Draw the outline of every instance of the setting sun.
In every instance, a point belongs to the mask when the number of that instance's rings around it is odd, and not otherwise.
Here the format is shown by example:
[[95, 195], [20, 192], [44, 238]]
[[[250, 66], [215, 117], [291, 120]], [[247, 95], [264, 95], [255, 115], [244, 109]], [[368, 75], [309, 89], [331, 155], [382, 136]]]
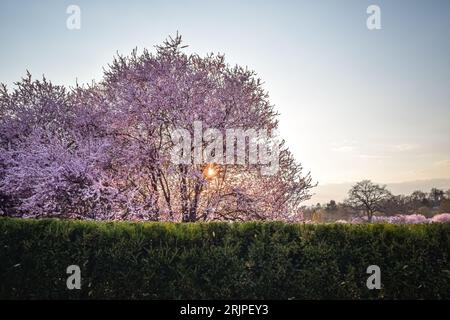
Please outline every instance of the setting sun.
[[209, 165], [204, 171], [204, 176], [208, 179], [212, 179], [216, 177], [217, 175], [217, 170], [211, 165]]

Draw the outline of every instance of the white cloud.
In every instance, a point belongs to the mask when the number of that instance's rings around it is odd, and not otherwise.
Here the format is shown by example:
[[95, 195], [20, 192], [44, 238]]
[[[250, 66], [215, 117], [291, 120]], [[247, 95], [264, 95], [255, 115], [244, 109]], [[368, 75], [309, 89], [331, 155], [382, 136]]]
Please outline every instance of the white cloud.
[[443, 160], [435, 162], [435, 165], [440, 166], [450, 166], [450, 160], [448, 159], [444, 160]]
[[418, 148], [418, 145], [414, 144], [410, 144], [407, 143], [403, 144], [395, 145], [394, 148], [397, 151], [401, 152], [414, 150]]
[[361, 154], [360, 153], [359, 158], [366, 159], [382, 159], [391, 158], [390, 156], [384, 155], [375, 155], [365, 154]]
[[338, 147], [332, 147], [332, 149], [330, 150], [337, 152], [350, 152], [354, 151], [355, 148], [352, 146], [340, 146]]
[[354, 141], [346, 140], [342, 140], [344, 141], [337, 142], [333, 142], [332, 144], [331, 151], [345, 153], [353, 152], [355, 150], [355, 146], [356, 142]]

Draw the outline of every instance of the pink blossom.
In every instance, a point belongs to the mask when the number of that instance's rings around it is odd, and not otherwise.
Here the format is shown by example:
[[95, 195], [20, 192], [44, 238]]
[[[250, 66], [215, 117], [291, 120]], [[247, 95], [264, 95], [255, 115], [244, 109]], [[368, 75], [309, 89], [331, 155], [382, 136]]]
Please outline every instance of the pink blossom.
[[294, 158], [283, 141], [279, 143], [279, 173], [271, 176], [261, 176], [261, 165], [222, 165], [214, 179], [208, 179], [202, 174], [204, 167], [196, 164], [174, 164], [169, 160], [172, 146], [171, 133], [180, 127], [192, 133], [194, 121], [201, 121], [206, 126], [223, 132], [228, 128], [235, 128], [274, 131], [278, 128], [277, 114], [255, 72], [243, 67], [226, 65], [224, 55], [187, 55], [183, 49], [179, 35], [164, 42], [154, 53], [145, 50], [141, 55], [135, 50], [128, 57], [119, 56], [107, 67], [100, 83], [68, 90], [45, 80], [32, 80], [29, 73], [10, 93], [5, 86], [0, 86], [0, 199], [8, 198], [8, 208], [0, 208], [5, 214], [72, 217], [90, 219], [178, 221], [202, 221], [225, 220], [229, 221], [274, 220], [297, 222], [303, 219], [300, 209], [301, 203], [310, 197], [311, 177]]
[[443, 213], [436, 215], [431, 218], [431, 222], [450, 222], [450, 213]]
[[426, 223], [427, 223], [427, 218], [424, 216], [420, 214], [413, 214], [409, 215], [405, 215], [404, 218], [404, 223], [409, 224]]

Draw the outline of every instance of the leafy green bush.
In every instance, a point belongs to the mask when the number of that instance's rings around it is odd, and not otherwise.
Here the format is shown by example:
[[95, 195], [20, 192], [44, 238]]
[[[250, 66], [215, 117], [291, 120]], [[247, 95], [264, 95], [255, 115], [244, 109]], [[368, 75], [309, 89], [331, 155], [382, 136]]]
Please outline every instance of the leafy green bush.
[[[7, 299], [192, 299], [390, 299], [450, 299], [449, 242], [450, 224], [402, 225], [336, 225], [306, 225], [275, 223], [195, 223], [191, 224], [64, 221], [53, 219], [38, 220], [2, 218], [0, 222], [0, 298]], [[70, 265], [80, 265], [82, 281], [82, 290], [68, 290], [66, 286], [66, 268]], [[381, 268], [382, 290], [370, 290], [366, 287], [367, 267], [374, 264]]]

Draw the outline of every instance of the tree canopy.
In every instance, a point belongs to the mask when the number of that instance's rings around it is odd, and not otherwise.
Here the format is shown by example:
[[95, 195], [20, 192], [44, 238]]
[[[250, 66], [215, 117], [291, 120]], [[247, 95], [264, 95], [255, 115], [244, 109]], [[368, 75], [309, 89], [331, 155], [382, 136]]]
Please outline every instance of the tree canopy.
[[[117, 56], [105, 70], [103, 79], [98, 83], [68, 89], [62, 86], [56, 86], [46, 79], [36, 80], [28, 73], [10, 93], [3, 84], [0, 91], [0, 200], [2, 214], [33, 216], [57, 216], [99, 219], [137, 219], [161, 221], [256, 220], [294, 220], [298, 218], [300, 203], [310, 197], [311, 177], [294, 158], [282, 140], [276, 140], [277, 114], [254, 71], [238, 66], [228, 66], [223, 55], [210, 54], [205, 57], [184, 53], [181, 37], [177, 35], [156, 48], [155, 54], [145, 50], [140, 54], [135, 50], [128, 56]], [[279, 151], [279, 171], [273, 175], [261, 175], [261, 164], [174, 163], [170, 157], [174, 144], [173, 131], [182, 128], [193, 134], [194, 122], [202, 122], [205, 129], [212, 128], [224, 134], [228, 128], [267, 130], [271, 143], [276, 143]], [[200, 144], [204, 147], [209, 142], [201, 139]], [[194, 147], [188, 157], [194, 157]]]

